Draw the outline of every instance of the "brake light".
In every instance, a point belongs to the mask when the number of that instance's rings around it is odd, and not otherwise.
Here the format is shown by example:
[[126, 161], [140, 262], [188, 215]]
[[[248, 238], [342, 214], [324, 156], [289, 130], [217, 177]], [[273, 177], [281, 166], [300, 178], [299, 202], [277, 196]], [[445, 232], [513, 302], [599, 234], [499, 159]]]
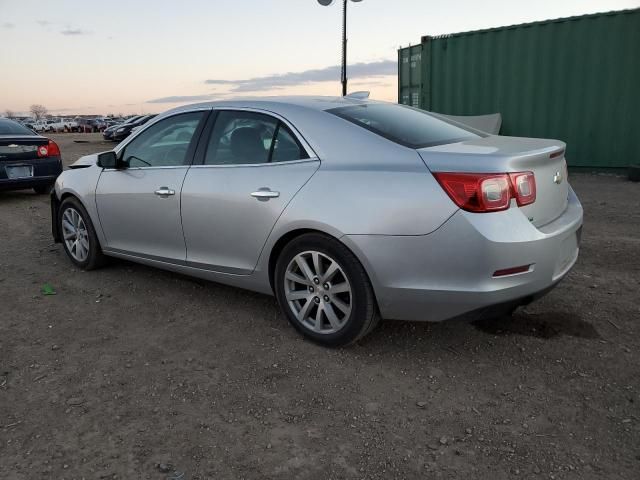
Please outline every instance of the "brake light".
[[60, 156], [60, 150], [58, 146], [54, 141], [50, 140], [49, 141], [48, 146], [48, 150], [49, 156]]
[[37, 148], [37, 154], [39, 158], [54, 156], [60, 156], [60, 150], [57, 144], [51, 140], [49, 140], [47, 145], [42, 145]]
[[550, 154], [550, 157], [551, 159], [559, 157], [563, 155], [565, 151], [564, 149], [560, 149]]
[[518, 206], [524, 206], [535, 202], [536, 196], [536, 187], [535, 178], [532, 172], [521, 172], [519, 173], [510, 173], [509, 175], [512, 184], [514, 196], [516, 199]]
[[536, 194], [535, 178], [533, 172], [524, 172], [495, 174], [485, 173], [480, 174], [472, 173], [434, 172], [435, 178], [449, 196], [460, 208], [472, 212], [481, 213], [505, 210], [509, 208], [511, 199], [515, 198], [519, 207], [535, 202]]

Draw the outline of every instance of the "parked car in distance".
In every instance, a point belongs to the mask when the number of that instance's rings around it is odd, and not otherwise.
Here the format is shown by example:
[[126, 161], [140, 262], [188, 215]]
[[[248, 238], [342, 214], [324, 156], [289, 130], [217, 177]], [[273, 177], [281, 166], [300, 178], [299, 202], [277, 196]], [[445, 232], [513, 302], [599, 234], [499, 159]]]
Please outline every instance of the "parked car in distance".
[[102, 118], [96, 118], [91, 120], [92, 123], [94, 127], [95, 131], [100, 132], [104, 131], [108, 126], [106, 121]]
[[116, 128], [113, 132], [112, 136], [112, 140], [119, 142], [129, 136], [134, 129], [143, 125], [156, 116], [157, 115], [144, 115], [132, 122], [123, 124]]
[[134, 116], [120, 123], [115, 124], [115, 125], [107, 127], [103, 132], [103, 138], [106, 140], [113, 140], [113, 135], [116, 129], [117, 129], [121, 126], [134, 122], [139, 119], [143, 117], [141, 116]]
[[41, 136], [23, 125], [8, 119], [0, 118], [0, 190], [15, 190], [32, 188], [38, 193], [45, 193], [49, 191], [58, 175], [62, 172], [62, 164], [60, 151], [58, 145], [51, 140]]
[[71, 262], [81, 269], [93, 269], [112, 256], [273, 295], [292, 326], [311, 340], [331, 347], [356, 342], [373, 329], [380, 318], [419, 321], [440, 321], [460, 316], [471, 319], [507, 314], [545, 294], [564, 278], [577, 260], [583, 215], [581, 204], [568, 183], [562, 141], [489, 135], [420, 109], [348, 97], [291, 97], [215, 102], [181, 107], [162, 114], [108, 152], [83, 157], [59, 177], [51, 197], [54, 240], [62, 243]]
[[23, 125], [32, 130], [36, 132], [45, 132], [48, 127], [48, 125], [45, 120], [37, 120], [33, 119], [35, 120], [28, 121], [23, 124]]
[[98, 118], [91, 118], [77, 117], [74, 119], [78, 125], [78, 131], [85, 133], [96, 133], [102, 131], [106, 128], [106, 123], [102, 120]]
[[46, 124], [46, 132], [71, 132], [77, 129], [77, 123], [63, 118], [58, 118], [56, 119], [47, 120]]

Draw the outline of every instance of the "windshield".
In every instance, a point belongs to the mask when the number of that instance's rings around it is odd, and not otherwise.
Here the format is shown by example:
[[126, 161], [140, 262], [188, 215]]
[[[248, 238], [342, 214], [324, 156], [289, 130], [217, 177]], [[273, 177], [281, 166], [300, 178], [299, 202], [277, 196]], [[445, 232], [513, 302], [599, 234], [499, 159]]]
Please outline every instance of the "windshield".
[[16, 122], [6, 119], [0, 119], [0, 135], [34, 135], [33, 131], [21, 125]]
[[455, 125], [436, 117], [428, 112], [401, 105], [387, 104], [364, 104], [331, 109], [327, 111], [392, 141], [411, 148], [421, 148], [457, 142], [481, 137], [481, 135], [460, 125]]

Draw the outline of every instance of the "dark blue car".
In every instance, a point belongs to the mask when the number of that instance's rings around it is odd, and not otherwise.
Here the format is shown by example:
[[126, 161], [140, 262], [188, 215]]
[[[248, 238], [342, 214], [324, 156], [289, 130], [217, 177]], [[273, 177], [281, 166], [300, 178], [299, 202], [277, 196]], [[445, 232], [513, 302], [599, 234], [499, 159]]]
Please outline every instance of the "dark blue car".
[[60, 150], [56, 143], [9, 119], [0, 118], [0, 190], [15, 190], [32, 188], [38, 193], [47, 193], [51, 188], [57, 177], [62, 171], [62, 164]]

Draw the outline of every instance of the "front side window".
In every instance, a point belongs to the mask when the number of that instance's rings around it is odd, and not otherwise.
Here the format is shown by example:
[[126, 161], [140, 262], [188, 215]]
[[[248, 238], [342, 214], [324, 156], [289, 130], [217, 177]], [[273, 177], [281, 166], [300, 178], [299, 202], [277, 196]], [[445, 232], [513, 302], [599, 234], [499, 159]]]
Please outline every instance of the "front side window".
[[203, 112], [192, 112], [177, 115], [161, 120], [147, 129], [131, 141], [125, 148], [122, 159], [127, 167], [145, 167], [180, 166], [189, 164], [191, 159], [186, 157], [195, 132], [204, 114]]
[[327, 111], [392, 141], [411, 148], [421, 148], [463, 141], [481, 137], [477, 133], [460, 125], [449, 123], [425, 111], [401, 105], [385, 104], [365, 104], [334, 108]]
[[264, 114], [245, 111], [221, 111], [216, 119], [208, 144], [204, 164], [209, 165], [235, 165], [258, 164], [296, 160], [309, 158], [285, 125], [276, 118]]

